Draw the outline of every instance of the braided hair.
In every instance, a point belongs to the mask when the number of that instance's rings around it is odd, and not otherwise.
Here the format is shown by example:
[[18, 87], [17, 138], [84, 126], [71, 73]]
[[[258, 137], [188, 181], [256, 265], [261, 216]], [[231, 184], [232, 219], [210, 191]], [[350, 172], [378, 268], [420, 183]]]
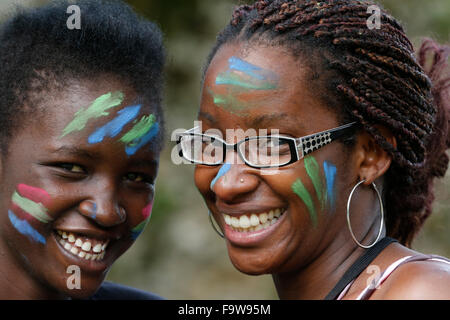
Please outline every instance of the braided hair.
[[[367, 20], [372, 13], [366, 13], [372, 2], [352, 0], [260, 0], [251, 5], [241, 5], [235, 9], [230, 22], [220, 34], [207, 60], [205, 71], [221, 46], [231, 42], [250, 41], [282, 46], [289, 48], [294, 57], [308, 58], [307, 63], [312, 71], [311, 82], [317, 85], [314, 92], [323, 93], [319, 96], [327, 106], [334, 109], [342, 125], [349, 120], [358, 122], [392, 158], [392, 163], [385, 175], [384, 199], [387, 214], [386, 225], [388, 235], [397, 239], [406, 246], [410, 246], [414, 237], [432, 211], [434, 177], [444, 177], [449, 160], [446, 150], [450, 147], [449, 120], [450, 106], [449, 101], [450, 77], [445, 74], [450, 47], [438, 45], [429, 38], [424, 41], [416, 57], [413, 47], [400, 24], [384, 10], [380, 11], [381, 29], [368, 29]], [[375, 126], [381, 125], [389, 129], [396, 136], [397, 148], [388, 142]], [[431, 66], [426, 67], [430, 52], [432, 56]]]

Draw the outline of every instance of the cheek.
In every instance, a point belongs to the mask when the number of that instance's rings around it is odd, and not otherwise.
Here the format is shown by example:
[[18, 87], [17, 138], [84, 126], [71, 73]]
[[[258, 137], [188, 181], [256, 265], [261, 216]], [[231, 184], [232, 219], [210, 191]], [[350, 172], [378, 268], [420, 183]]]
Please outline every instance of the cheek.
[[45, 236], [49, 228], [46, 228], [53, 219], [49, 212], [48, 208], [51, 204], [52, 200], [49, 194], [43, 189], [23, 184], [18, 184], [11, 198], [11, 202], [8, 211], [8, 217], [11, 224], [19, 233], [25, 236], [33, 242], [37, 242], [42, 244], [46, 244]]
[[299, 174], [291, 186], [292, 192], [302, 201], [308, 212], [311, 222], [314, 227], [317, 227], [319, 221], [320, 215], [326, 212], [331, 213], [335, 211], [336, 193], [335, 186], [337, 170], [335, 165], [329, 161], [323, 161], [321, 166], [313, 156], [308, 156], [304, 158], [305, 174]]
[[210, 191], [210, 185], [214, 177], [214, 172], [212, 172], [212, 170], [198, 166], [196, 166], [194, 172], [194, 181], [197, 188], [202, 195], [204, 195]]
[[143, 231], [148, 223], [151, 217], [151, 214], [153, 205], [153, 201], [152, 201], [146, 205], [141, 211], [140, 217], [139, 218], [140, 222], [131, 229], [131, 239], [136, 240]]

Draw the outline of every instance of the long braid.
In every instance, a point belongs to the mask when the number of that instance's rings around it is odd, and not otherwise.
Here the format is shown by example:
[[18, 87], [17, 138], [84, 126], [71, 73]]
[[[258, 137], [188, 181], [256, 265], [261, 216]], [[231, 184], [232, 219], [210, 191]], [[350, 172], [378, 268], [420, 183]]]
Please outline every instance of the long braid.
[[[450, 146], [448, 104], [449, 78], [441, 79], [441, 74], [445, 67], [450, 48], [440, 47], [427, 40], [419, 51], [418, 61], [414, 55], [413, 48], [402, 27], [393, 17], [383, 11], [381, 15], [381, 29], [370, 30], [366, 24], [368, 17], [367, 8], [374, 3], [368, 1], [346, 0], [260, 0], [251, 5], [240, 6], [234, 12], [230, 23], [219, 36], [215, 47], [209, 57], [207, 67], [218, 49], [224, 44], [233, 40], [244, 41], [258, 40], [273, 41], [292, 49], [293, 54], [301, 54], [305, 48], [314, 51], [321, 60], [317, 67], [326, 70], [325, 74], [334, 73], [328, 84], [333, 87], [322, 88], [331, 92], [338, 101], [342, 101], [342, 108], [347, 118], [358, 122], [393, 159], [392, 165], [385, 177], [385, 195], [388, 234], [409, 246], [414, 236], [430, 213], [433, 198], [432, 181], [434, 177], [442, 177], [447, 169], [449, 160], [444, 151]], [[398, 144], [396, 148], [388, 142], [374, 125], [383, 124], [397, 137]], [[427, 76], [424, 69], [428, 52], [435, 52], [434, 59]]]

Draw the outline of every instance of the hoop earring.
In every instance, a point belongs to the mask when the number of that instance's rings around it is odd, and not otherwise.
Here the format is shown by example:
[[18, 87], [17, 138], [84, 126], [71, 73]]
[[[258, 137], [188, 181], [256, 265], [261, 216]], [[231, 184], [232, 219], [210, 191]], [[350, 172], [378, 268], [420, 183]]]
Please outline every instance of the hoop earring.
[[208, 210], [208, 214], [210, 222], [212, 226], [215, 231], [221, 238], [225, 238], [224, 234], [218, 231], [212, 219], [212, 216], [211, 211]]
[[378, 197], [380, 205], [381, 211], [381, 219], [380, 228], [377, 237], [374, 242], [370, 245], [364, 245], [359, 242], [356, 238], [354, 234], [351, 226], [350, 217], [350, 205], [351, 199], [355, 190], [363, 183], [367, 180], [363, 180], [359, 182], [353, 187], [353, 188], [349, 196], [347, 203], [347, 221], [349, 230], [351, 235], [353, 239], [356, 243], [359, 246], [365, 249], [368, 249], [374, 246], [379, 240], [380, 236], [381, 236], [384, 224], [384, 215], [383, 204], [381, 196], [374, 182], [371, 183]]

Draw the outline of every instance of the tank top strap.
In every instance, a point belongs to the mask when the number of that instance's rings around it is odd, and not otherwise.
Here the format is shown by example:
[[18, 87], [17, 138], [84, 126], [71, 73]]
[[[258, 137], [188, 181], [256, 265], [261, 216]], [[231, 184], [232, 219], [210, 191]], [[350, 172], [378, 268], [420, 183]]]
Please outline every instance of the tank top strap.
[[[397, 260], [388, 266], [382, 274], [378, 277], [372, 281], [372, 283], [367, 286], [359, 295], [355, 300], [368, 300], [378, 287], [400, 266], [410, 262], [417, 261], [425, 261], [429, 260], [442, 262], [450, 264], [450, 260], [444, 257], [436, 255], [431, 255], [419, 254], [412, 256], [406, 256]], [[345, 290], [347, 293], [349, 287]]]
[[349, 288], [354, 280], [361, 272], [365, 270], [368, 265], [390, 244], [398, 240], [389, 237], [385, 237], [377, 242], [375, 245], [365, 251], [364, 254], [357, 259], [344, 274], [331, 291], [327, 295], [324, 299], [327, 300], [333, 300], [337, 298], [342, 296], [342, 292]]

